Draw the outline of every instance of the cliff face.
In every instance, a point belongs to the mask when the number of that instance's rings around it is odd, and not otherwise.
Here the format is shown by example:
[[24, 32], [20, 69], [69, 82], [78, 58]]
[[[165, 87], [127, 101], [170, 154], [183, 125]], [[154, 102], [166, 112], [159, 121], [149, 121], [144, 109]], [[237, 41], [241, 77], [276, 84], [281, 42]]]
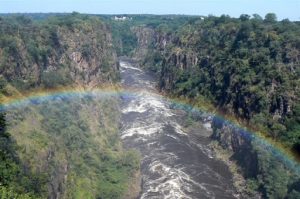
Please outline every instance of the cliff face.
[[152, 49], [151, 46], [156, 43], [155, 38], [155, 31], [152, 29], [147, 27], [141, 26], [137, 26], [139, 27], [132, 27], [131, 30], [136, 36], [137, 38], [137, 46], [135, 50], [134, 51], [133, 58], [139, 61], [140, 61], [146, 57], [149, 51], [150, 50]]
[[[293, 132], [298, 130], [299, 122], [297, 114], [300, 106], [299, 85], [299, 45], [293, 40], [300, 37], [298, 31], [299, 25], [295, 23], [286, 24], [282, 22], [274, 22], [274, 24], [267, 24], [267, 29], [263, 21], [243, 21], [210, 17], [193, 23], [184, 25], [173, 32], [161, 30], [157, 28], [151, 31], [143, 28], [138, 28], [139, 45], [143, 51], [139, 54], [142, 65], [159, 72], [159, 88], [176, 95], [192, 98], [202, 95], [206, 97], [224, 112], [245, 120], [259, 128], [267, 128], [268, 133], [276, 139], [285, 134], [286, 131]], [[288, 42], [284, 42], [278, 38], [285, 38]], [[289, 27], [293, 27], [287, 32], [283, 31]], [[291, 40], [292, 32], [296, 34]], [[292, 143], [297, 149], [297, 143]], [[258, 31], [256, 27], [262, 28]], [[149, 35], [153, 35], [151, 40]], [[151, 46], [148, 41], [152, 41]]]
[[[12, 138], [15, 149], [8, 152], [16, 155], [16, 168], [12, 168], [18, 175], [6, 175], [12, 180], [5, 184], [10, 191], [19, 194], [27, 194], [29, 198], [65, 199], [74, 198], [121, 198], [127, 190], [127, 183], [138, 170], [139, 164], [137, 153], [124, 151], [118, 133], [120, 113], [118, 97], [112, 96], [101, 96], [87, 97], [83, 94], [77, 96], [75, 87], [73, 96], [57, 94], [54, 98], [48, 99], [46, 95], [42, 100], [38, 97], [24, 106], [18, 105], [14, 108], [2, 109], [2, 99], [9, 99], [17, 96], [25, 100], [28, 96], [22, 96], [24, 91], [44, 90], [64, 86], [90, 88], [117, 82], [119, 78], [119, 67], [109, 28], [98, 18], [73, 13], [69, 15], [50, 18], [41, 22], [37, 22], [21, 16], [16, 17], [0, 18], [0, 82], [1, 124], [0, 129], [2, 134], [4, 123], [7, 128], [7, 135]], [[1, 185], [0, 190], [0, 197], [4, 195]], [[2, 172], [0, 172], [0, 184], [2, 185]], [[5, 120], [2, 115], [5, 109]], [[47, 93], [51, 96], [51, 92]]]
[[[58, 42], [63, 44], [67, 47], [62, 53], [58, 53], [57, 56], [51, 57], [49, 64], [46, 69], [50, 70], [53, 66], [57, 69], [59, 64], [69, 63], [70, 74], [73, 81], [78, 84], [92, 86], [96, 86], [104, 82], [112, 82], [118, 80], [118, 69], [116, 53], [113, 48], [111, 35], [105, 24], [98, 23], [100, 24], [94, 24], [83, 29], [70, 30], [63, 28], [58, 28], [57, 32], [58, 38]], [[54, 62], [58, 59], [58, 63]]]
[[[256, 129], [262, 130], [266, 136], [274, 139], [299, 154], [300, 144], [299, 133], [300, 125], [299, 114], [300, 110], [299, 81], [299, 59], [300, 46], [298, 40], [300, 27], [298, 23], [284, 21], [280, 22], [267, 23], [262, 20], [253, 19], [249, 20], [237, 19], [224, 16], [220, 17], [209, 17], [180, 26], [174, 31], [163, 30], [158, 27], [150, 31], [143, 28], [138, 28], [139, 46], [143, 49], [139, 56], [140, 63], [145, 67], [157, 72], [159, 77], [159, 88], [176, 96], [188, 98], [197, 103], [198, 97], [203, 96], [212, 103], [224, 113], [234, 116]], [[250, 190], [257, 190], [266, 198], [297, 198], [299, 194], [299, 176], [295, 170], [288, 168], [287, 164], [274, 152], [274, 148], [268, 146], [261, 140], [227, 122], [215, 119], [213, 123], [214, 133], [212, 137], [217, 140], [224, 149], [232, 153], [231, 159], [237, 162], [241, 169]], [[153, 38], [149, 39], [150, 34]]]
[[[30, 21], [21, 23], [14, 27], [9, 27], [9, 21], [2, 20], [1, 38], [0, 47], [0, 73], [7, 79], [12, 82], [18, 82], [23, 87], [28, 87], [44, 85], [48, 87], [71, 83], [88, 87], [93, 87], [106, 82], [112, 82], [118, 80], [118, 67], [116, 54], [113, 48], [111, 35], [106, 25], [98, 19], [92, 18], [84, 20], [70, 15], [69, 18], [60, 18], [47, 21], [47, 25], [39, 24], [37, 25]], [[52, 77], [56, 74], [56, 78]]]
[[[118, 100], [114, 96], [110, 97], [80, 98], [69, 99], [62, 97], [57, 97], [50, 101], [46, 101], [35, 104], [31, 104], [11, 110], [6, 111], [7, 130], [15, 141], [18, 147], [17, 153], [19, 157], [22, 168], [22, 175], [29, 177], [21, 187], [27, 187], [28, 192], [32, 189], [40, 198], [59, 199], [83, 198], [87, 197], [92, 198], [104, 197], [105, 198], [121, 198], [122, 193], [126, 192], [126, 183], [130, 178], [135, 169], [131, 169], [127, 165], [123, 165], [123, 159], [130, 158], [127, 153], [123, 151], [118, 136], [119, 115]], [[116, 173], [120, 174], [116, 178], [109, 177]]]
[[[255, 198], [296, 198], [299, 196], [300, 178], [297, 163], [294, 165], [288, 162], [284, 154], [282, 154], [275, 148], [263, 140], [251, 133], [217, 117], [214, 117], [212, 124], [213, 133], [211, 138], [217, 141], [225, 151], [229, 152], [231, 161], [238, 165], [239, 170], [245, 179], [245, 184], [243, 184], [242, 194], [246, 197]], [[260, 192], [261, 196], [257, 195], [253, 190]]]
[[153, 28], [142, 26], [137, 27], [133, 27], [132, 30], [135, 34], [138, 39], [138, 45], [133, 56], [134, 59], [138, 60], [143, 67], [160, 72], [160, 85], [161, 89], [171, 90], [174, 85], [174, 82], [177, 78], [173, 70], [165, 66], [171, 66], [182, 71], [184, 70], [188, 70], [198, 64], [197, 52], [182, 46], [180, 39], [174, 34], [170, 32], [162, 30], [158, 28]]
[[[173, 49], [171, 53], [168, 53], [164, 60], [163, 59], [160, 78], [160, 82], [159, 83], [160, 89], [170, 92], [174, 89], [175, 84], [174, 84], [178, 79], [181, 72], [190, 70], [198, 64], [198, 59], [196, 53], [190, 50], [186, 50], [180, 47], [176, 47], [178, 48]], [[173, 72], [176, 70], [180, 71], [179, 73], [177, 72]]]
[[[259, 113], [264, 112], [268, 113], [272, 120], [282, 122], [286, 116], [293, 114], [293, 111], [299, 102], [299, 88], [297, 80], [298, 73], [295, 66], [299, 66], [299, 57], [294, 52], [299, 52], [299, 48], [291, 40], [289, 44], [278, 41], [279, 37], [285, 37], [281, 30], [277, 30], [275, 26], [267, 25], [271, 30], [267, 29], [260, 32], [255, 32], [255, 26], [263, 27], [263, 23], [258, 25], [255, 21], [242, 25], [235, 20], [222, 22], [215, 18], [211, 18], [179, 27], [173, 32], [161, 30], [159, 28], [151, 29], [143, 27], [136, 28], [139, 46], [136, 55], [143, 66], [159, 71], [160, 75], [160, 81], [159, 86], [163, 90], [181, 95], [190, 95], [192, 98], [200, 94], [212, 99], [215, 104], [229, 113], [248, 120], [255, 117], [260, 117]], [[264, 34], [263, 39], [258, 37], [259, 34]], [[243, 28], [247, 25], [247, 31]], [[290, 86], [286, 86], [289, 81]]]
[[230, 123], [220, 119], [215, 116], [212, 122], [212, 127], [213, 131], [212, 138], [218, 141], [221, 146], [226, 150], [230, 151], [232, 154], [231, 159], [238, 162], [239, 166], [241, 166], [243, 174], [246, 178], [255, 178], [258, 173], [259, 165], [257, 153], [255, 152], [253, 144], [253, 138], [251, 134], [245, 130], [241, 129]]

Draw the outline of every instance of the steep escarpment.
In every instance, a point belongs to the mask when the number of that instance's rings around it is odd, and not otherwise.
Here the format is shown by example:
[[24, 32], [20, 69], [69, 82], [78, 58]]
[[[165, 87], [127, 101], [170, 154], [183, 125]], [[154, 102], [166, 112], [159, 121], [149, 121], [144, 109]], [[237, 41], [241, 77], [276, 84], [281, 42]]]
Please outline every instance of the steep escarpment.
[[151, 48], [151, 44], [152, 46], [154, 42], [155, 32], [152, 28], [149, 28], [145, 26], [140, 26], [136, 27], [132, 27], [131, 30], [134, 33], [137, 38], [137, 44], [138, 44], [135, 50], [134, 51], [134, 55], [133, 55], [136, 59], [143, 58], [146, 56], [147, 56], [148, 52]]
[[21, 16], [14, 18], [5, 18], [1, 19], [0, 58], [0, 73], [8, 80], [18, 87], [29, 88], [40, 86], [50, 87], [54, 87], [58, 85], [75, 84], [85, 86], [93, 87], [105, 82], [112, 82], [118, 80], [118, 68], [116, 58], [116, 54], [113, 48], [111, 35], [106, 25], [97, 18], [91, 18], [86, 19], [82, 16], [74, 14], [68, 16], [51, 18], [41, 23], [37, 23]]
[[[160, 72], [160, 81], [159, 85], [161, 89], [172, 93], [178, 96], [185, 96], [191, 99], [195, 99], [200, 95], [204, 96], [227, 114], [233, 115], [254, 125], [259, 129], [265, 130], [275, 139], [284, 139], [287, 132], [291, 135], [297, 131], [299, 126], [298, 116], [299, 102], [299, 41], [299, 24], [287, 21], [277, 22], [264, 21], [258, 17], [250, 19], [245, 16], [235, 19], [223, 16], [219, 18], [210, 17], [187, 24], [180, 28], [170, 36], [166, 33], [164, 39], [154, 39], [154, 52], [157, 56], [157, 62], [162, 64]], [[295, 140], [289, 143], [296, 148], [299, 140], [295, 133]]]
[[174, 15], [123, 15], [124, 20], [116, 20], [114, 16], [108, 15], [101, 16], [110, 26], [112, 30], [113, 42], [119, 56], [129, 56], [140, 63], [143, 66], [155, 71], [162, 65], [158, 63], [161, 59], [159, 51], [163, 51], [168, 45], [171, 41], [173, 37], [172, 33], [176, 32], [179, 28], [188, 22], [193, 21], [198, 18], [194, 16]]
[[[288, 161], [288, 158], [281, 154], [282, 153], [261, 138], [250, 133], [245, 129], [240, 128], [233, 124], [216, 117], [215, 117], [212, 123], [213, 133], [212, 138], [218, 141], [221, 147], [226, 150], [229, 156], [229, 166], [233, 163], [237, 165], [237, 171], [243, 175], [245, 181], [235, 182], [240, 189], [242, 194], [246, 197], [256, 198], [260, 197], [265, 198], [299, 198], [299, 191], [300, 179], [298, 165]], [[258, 196], [256, 192], [252, 191], [256, 191], [260, 192], [261, 196]]]
[[113, 95], [102, 95], [102, 91], [92, 92], [92, 88], [115, 83], [119, 78], [119, 69], [110, 31], [107, 25], [97, 18], [73, 13], [74, 14], [54, 17], [37, 22], [21, 16], [0, 18], [0, 98], [1, 104], [0, 111], [0, 198], [49, 198], [53, 199], [68, 198], [122, 198], [128, 191], [130, 181], [139, 169], [139, 156], [133, 151], [124, 151], [119, 136], [120, 111], [118, 98]]
[[[154, 28], [154, 35], [161, 35], [164, 39], [154, 36], [146, 56], [142, 58], [147, 66], [152, 65], [159, 73], [159, 86], [161, 90], [178, 97], [182, 97], [197, 104], [202, 102], [204, 98], [215, 105], [222, 114], [232, 116], [254, 131], [261, 131], [265, 136], [299, 154], [300, 139], [299, 100], [300, 53], [299, 38], [300, 27], [298, 22], [292, 22], [285, 20], [277, 23], [275, 14], [268, 14], [264, 20], [258, 15], [253, 16], [243, 15], [237, 19], [226, 16], [216, 17], [211, 16], [191, 21], [179, 27], [174, 31], [169, 31], [167, 27]], [[243, 132], [225, 124], [215, 127], [215, 133], [213, 137], [218, 140], [224, 148], [232, 151], [232, 156], [244, 170], [245, 177], [258, 186], [252, 188], [259, 191], [267, 198], [276, 198], [276, 194], [281, 198], [288, 197], [290, 191], [296, 194], [297, 190], [293, 190], [294, 185], [299, 186], [299, 181], [287, 180], [291, 174], [284, 172], [285, 167], [279, 163], [272, 168], [277, 160], [270, 151], [260, 150], [260, 145], [250, 138], [244, 139]], [[273, 183], [278, 183], [276, 189], [269, 188]], [[255, 163], [250, 165], [249, 161]]]
[[155, 72], [159, 72], [161, 68], [162, 64], [163, 57], [163, 53], [166, 49], [168, 45], [172, 42], [172, 36], [169, 31], [165, 29], [167, 27], [164, 25], [160, 25], [156, 28], [154, 28], [145, 26], [133, 27], [132, 30], [135, 35], [136, 35], [138, 42], [137, 41], [137, 46], [132, 57], [140, 63], [140, 65], [146, 68]]
[[[299, 23], [286, 20], [278, 22], [273, 14], [268, 14], [264, 20], [256, 14], [251, 18], [247, 15], [243, 15], [238, 19], [226, 16], [216, 17], [146, 16], [134, 16], [126, 21], [111, 22], [110, 15], [106, 22], [115, 23], [110, 28], [98, 18], [73, 13], [45, 19], [38, 22], [21, 16], [0, 18], [0, 98], [1, 102], [0, 127], [0, 196], [15, 198], [121, 198], [128, 195], [128, 181], [136, 174], [139, 167], [139, 156], [133, 151], [124, 151], [118, 135], [119, 114], [118, 101], [115, 97], [88, 92], [87, 88], [100, 87], [115, 82], [119, 77], [116, 55], [131, 55], [146, 68], [155, 71], [159, 78], [159, 87], [162, 91], [200, 105], [204, 99], [226, 116], [231, 116], [254, 131], [261, 131], [265, 137], [297, 154], [300, 150], [300, 114], [299, 91], [300, 62]], [[226, 150], [230, 152], [230, 159], [237, 164], [246, 181], [245, 186], [248, 194], [255, 194], [257, 190], [265, 198], [299, 198], [299, 174], [274, 152], [274, 147], [267, 145], [256, 137], [230, 123], [216, 117], [213, 121], [213, 138]], [[42, 93], [23, 92], [36, 90]], [[30, 97], [28, 101], [21, 101]]]

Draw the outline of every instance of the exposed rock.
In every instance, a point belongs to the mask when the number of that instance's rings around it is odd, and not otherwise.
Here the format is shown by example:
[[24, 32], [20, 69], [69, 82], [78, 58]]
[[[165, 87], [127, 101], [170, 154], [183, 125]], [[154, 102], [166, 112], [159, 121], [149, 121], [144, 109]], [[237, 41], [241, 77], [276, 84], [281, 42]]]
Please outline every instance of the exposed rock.
[[[161, 65], [158, 67], [162, 67], [160, 78], [160, 88], [164, 90], [170, 90], [174, 85], [176, 77], [174, 75], [169, 66], [183, 70], [190, 69], [188, 68], [197, 66], [199, 61], [197, 55], [194, 51], [185, 48], [181, 48], [179, 42], [178, 38], [172, 34], [143, 26], [138, 27], [133, 27], [132, 30], [136, 35], [138, 39], [138, 46], [135, 52], [133, 57], [143, 66], [148, 65], [149, 68], [154, 67], [151, 65], [155, 65], [157, 60], [152, 60], [158, 58], [149, 56], [152, 55], [159, 55], [161, 62], [157, 65]], [[168, 52], [168, 45], [174, 45], [179, 46]]]
[[[275, 190], [276, 194], [282, 194], [287, 195], [292, 193], [295, 189], [294, 185], [295, 183], [299, 185], [299, 174], [297, 170], [298, 164], [294, 165], [293, 163], [286, 161], [286, 158], [276, 149], [265, 141], [244, 129], [238, 127], [215, 116], [212, 123], [213, 132], [212, 136], [222, 148], [230, 156], [221, 158], [231, 167], [233, 168], [237, 167], [236, 172], [242, 173], [241, 177], [238, 173], [237, 178], [244, 178], [237, 181], [236, 186], [243, 196], [243, 198], [273, 198], [268, 196], [269, 187], [277, 186], [279, 190]], [[258, 187], [255, 189], [248, 184], [249, 180], [255, 184]], [[218, 154], [223, 152], [217, 150]], [[280, 174], [275, 176], [274, 172]], [[292, 185], [288, 183], [293, 182]]]
[[13, 81], [18, 80], [31, 85], [39, 86], [43, 81], [43, 76], [50, 72], [58, 73], [66, 79], [70, 80], [74, 83], [86, 87], [92, 87], [97, 86], [105, 82], [111, 82], [115, 81], [119, 78], [117, 56], [112, 44], [112, 36], [106, 25], [99, 20], [91, 20], [84, 24], [77, 24], [72, 28], [64, 26], [56, 26], [48, 32], [42, 27], [35, 27], [37, 30], [31, 33], [35, 43], [34, 55], [32, 55], [30, 44], [23, 38], [18, 36], [14, 36], [17, 45], [15, 50], [8, 53], [2, 53], [3, 49], [0, 48], [0, 58], [3, 62], [0, 71], [9, 81]]
[[212, 126], [213, 131], [212, 138], [218, 141], [224, 150], [229, 150], [232, 154], [231, 158], [238, 162], [239, 166], [243, 167], [243, 175], [250, 178], [255, 177], [258, 172], [258, 160], [256, 152], [254, 152], [252, 142], [253, 137], [245, 130], [237, 127], [232, 124], [217, 117], [213, 117]]
[[141, 26], [137, 27], [133, 27], [132, 30], [135, 34], [138, 40], [138, 45], [134, 53], [134, 56], [133, 56], [135, 59], [140, 61], [145, 58], [145, 57], [150, 49], [150, 45], [154, 43], [154, 35], [155, 33], [153, 29], [144, 26]]
[[65, 52], [60, 56], [59, 60], [59, 64], [63, 64], [70, 61], [70, 73], [73, 80], [77, 83], [82, 85], [95, 86], [107, 81], [112, 81], [118, 78], [114, 75], [118, 73], [118, 69], [116, 53], [112, 47], [112, 40], [111, 35], [107, 29], [106, 26], [101, 24], [99, 27], [90, 27], [93, 29], [90, 31], [86, 31], [78, 30], [72, 31], [64, 29], [59, 29], [58, 32], [59, 37], [62, 43], [68, 46]]

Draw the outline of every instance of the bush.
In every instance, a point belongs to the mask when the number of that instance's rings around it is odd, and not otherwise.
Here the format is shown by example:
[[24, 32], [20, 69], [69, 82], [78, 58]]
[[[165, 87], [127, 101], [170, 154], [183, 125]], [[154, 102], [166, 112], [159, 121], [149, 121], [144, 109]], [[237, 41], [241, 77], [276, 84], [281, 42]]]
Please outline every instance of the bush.
[[55, 88], [55, 87], [67, 85], [71, 83], [71, 77], [68, 75], [62, 70], [57, 70], [59, 71], [46, 71], [42, 73], [41, 79], [42, 85], [46, 88]]

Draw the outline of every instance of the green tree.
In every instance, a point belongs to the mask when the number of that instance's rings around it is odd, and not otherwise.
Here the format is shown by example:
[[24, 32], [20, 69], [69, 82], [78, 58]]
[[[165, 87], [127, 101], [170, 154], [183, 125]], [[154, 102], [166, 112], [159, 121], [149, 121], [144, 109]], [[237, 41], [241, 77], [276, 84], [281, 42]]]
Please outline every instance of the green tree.
[[263, 21], [263, 18], [258, 14], [254, 14], [252, 15], [254, 20], [261, 21]]
[[267, 13], [265, 16], [265, 17], [264, 21], [268, 23], [273, 23], [277, 21], [277, 17], [276, 14], [272, 13]]

